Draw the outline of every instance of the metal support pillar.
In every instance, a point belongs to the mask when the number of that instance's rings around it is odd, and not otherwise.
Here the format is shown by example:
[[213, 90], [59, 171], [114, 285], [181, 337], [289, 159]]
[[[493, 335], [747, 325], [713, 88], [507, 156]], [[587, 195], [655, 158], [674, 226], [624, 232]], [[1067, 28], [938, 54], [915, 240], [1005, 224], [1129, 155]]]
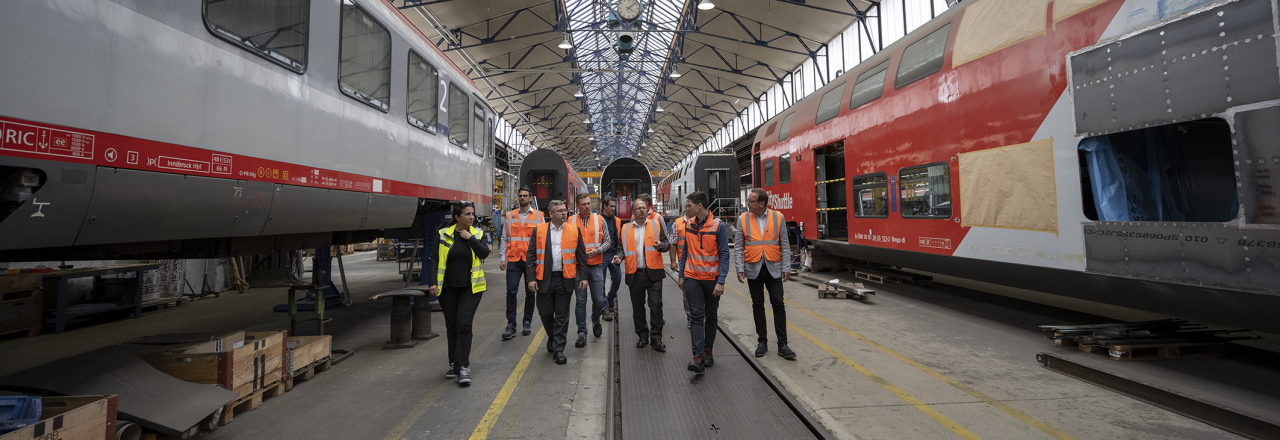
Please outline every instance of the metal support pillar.
[[412, 336], [411, 331], [413, 316], [411, 309], [411, 297], [407, 295], [397, 295], [392, 298], [392, 308], [390, 316], [390, 332], [389, 339], [383, 348], [410, 348], [415, 346], [416, 342]]
[[431, 317], [432, 309], [432, 302], [425, 296], [413, 298], [412, 313], [412, 340], [430, 340], [440, 335], [432, 333], [432, 321]]

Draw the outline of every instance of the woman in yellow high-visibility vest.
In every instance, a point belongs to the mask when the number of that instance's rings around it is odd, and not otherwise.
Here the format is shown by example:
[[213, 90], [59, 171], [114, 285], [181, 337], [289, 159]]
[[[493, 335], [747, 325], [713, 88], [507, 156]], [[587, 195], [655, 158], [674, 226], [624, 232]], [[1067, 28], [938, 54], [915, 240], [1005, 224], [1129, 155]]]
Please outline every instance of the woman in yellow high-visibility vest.
[[453, 206], [453, 223], [438, 231], [438, 253], [435, 259], [436, 277], [426, 276], [431, 294], [438, 296], [445, 319], [450, 367], [446, 374], [447, 379], [457, 378], [460, 385], [467, 386], [471, 383], [469, 357], [472, 339], [472, 323], [483, 294], [487, 287], [481, 261], [488, 256], [490, 250], [483, 240], [483, 231], [474, 226], [475, 220], [474, 205], [468, 202]]

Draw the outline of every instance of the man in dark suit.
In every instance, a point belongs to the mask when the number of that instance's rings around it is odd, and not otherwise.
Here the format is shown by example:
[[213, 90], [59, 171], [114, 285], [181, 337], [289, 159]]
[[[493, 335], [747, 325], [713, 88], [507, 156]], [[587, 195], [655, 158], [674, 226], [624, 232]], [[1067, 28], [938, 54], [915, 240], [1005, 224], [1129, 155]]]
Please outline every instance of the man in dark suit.
[[[624, 226], [620, 234], [620, 240], [623, 257], [614, 256], [614, 263], [623, 265], [626, 273], [625, 278], [630, 292], [635, 330], [639, 338], [636, 347], [641, 348], [651, 344], [654, 349], [663, 353], [666, 347], [662, 339], [662, 330], [664, 326], [662, 295], [662, 286], [665, 276], [665, 270], [662, 260], [662, 256], [670, 246], [666, 232], [656, 221], [649, 217], [649, 205], [643, 198], [637, 198], [633, 203], [633, 221]], [[646, 303], [650, 316], [646, 321]]]
[[568, 362], [563, 352], [566, 345], [570, 308], [569, 304], [573, 298], [575, 282], [582, 290], [587, 287], [588, 269], [586, 252], [581, 230], [578, 226], [566, 223], [567, 207], [563, 200], [552, 200], [548, 206], [549, 222], [538, 225], [533, 232], [525, 260], [534, 266], [535, 280], [528, 281], [528, 286], [536, 295], [536, 304], [544, 329], [548, 335], [547, 349], [553, 356], [555, 363], [562, 365]]

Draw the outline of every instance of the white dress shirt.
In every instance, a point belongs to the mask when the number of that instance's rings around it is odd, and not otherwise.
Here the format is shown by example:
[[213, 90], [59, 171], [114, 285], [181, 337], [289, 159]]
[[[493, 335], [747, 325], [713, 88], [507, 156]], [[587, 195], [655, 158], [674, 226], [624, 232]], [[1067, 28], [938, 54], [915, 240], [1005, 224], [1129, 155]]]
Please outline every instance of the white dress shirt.
[[559, 228], [553, 223], [549, 224], [548, 232], [551, 250], [552, 267], [551, 271], [562, 271], [563, 269], [561, 235], [563, 231], [563, 222]]

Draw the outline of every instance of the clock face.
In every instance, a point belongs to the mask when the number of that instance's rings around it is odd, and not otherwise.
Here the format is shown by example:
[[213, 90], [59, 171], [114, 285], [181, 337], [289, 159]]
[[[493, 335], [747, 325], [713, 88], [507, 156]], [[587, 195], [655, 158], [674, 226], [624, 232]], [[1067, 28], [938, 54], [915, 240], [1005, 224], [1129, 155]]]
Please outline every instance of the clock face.
[[617, 5], [618, 13], [621, 18], [628, 21], [633, 20], [639, 17], [642, 7], [640, 0], [618, 0]]

